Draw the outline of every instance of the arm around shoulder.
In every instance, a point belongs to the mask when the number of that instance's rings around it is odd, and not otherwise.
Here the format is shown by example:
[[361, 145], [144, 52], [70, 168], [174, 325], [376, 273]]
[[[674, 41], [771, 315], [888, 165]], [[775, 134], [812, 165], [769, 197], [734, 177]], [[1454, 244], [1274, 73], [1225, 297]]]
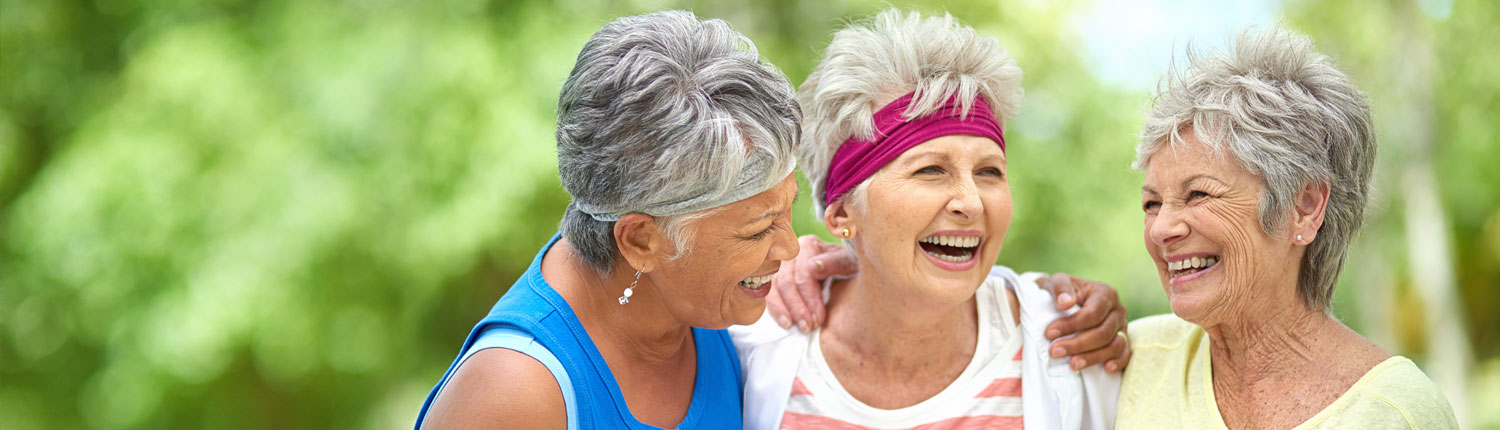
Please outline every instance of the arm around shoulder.
[[423, 429], [484, 429], [500, 427], [538, 429], [567, 429], [566, 407], [561, 389], [552, 373], [541, 363], [524, 353], [502, 348], [490, 348], [475, 353], [460, 366], [434, 402], [423, 424]]

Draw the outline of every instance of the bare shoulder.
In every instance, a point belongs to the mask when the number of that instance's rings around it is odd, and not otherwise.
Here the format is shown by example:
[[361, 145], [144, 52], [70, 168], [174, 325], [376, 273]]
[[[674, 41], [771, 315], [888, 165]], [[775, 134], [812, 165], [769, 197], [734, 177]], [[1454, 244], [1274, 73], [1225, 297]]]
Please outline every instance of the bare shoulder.
[[1337, 360], [1330, 360], [1358, 371], [1356, 378], [1395, 356], [1377, 344], [1371, 341], [1340, 322], [1336, 327], [1335, 335], [1331, 341], [1325, 342], [1326, 347]]
[[423, 429], [476, 429], [501, 427], [539, 429], [566, 429], [566, 409], [561, 390], [555, 378], [545, 366], [533, 358], [517, 351], [500, 348], [489, 348], [476, 353], [470, 357], [458, 368], [431, 407], [423, 423]]

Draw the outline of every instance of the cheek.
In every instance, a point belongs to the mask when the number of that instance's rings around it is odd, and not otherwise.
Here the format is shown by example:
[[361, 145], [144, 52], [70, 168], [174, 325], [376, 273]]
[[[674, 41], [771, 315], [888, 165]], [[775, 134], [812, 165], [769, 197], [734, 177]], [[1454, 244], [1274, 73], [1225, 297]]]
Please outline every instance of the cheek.
[[1012, 195], [1008, 183], [1002, 182], [993, 186], [984, 192], [982, 199], [985, 205], [985, 209], [992, 216], [997, 216], [1008, 220], [1011, 216], [1013, 209], [1013, 204]]
[[942, 212], [944, 203], [939, 194], [924, 190], [915, 189], [908, 184], [894, 183], [887, 183], [878, 188], [872, 186], [868, 193], [863, 212], [857, 214], [854, 223], [861, 230], [860, 234], [870, 241], [894, 240], [898, 238], [903, 241], [915, 231], [923, 229], [930, 222], [933, 214]]
[[1205, 230], [1214, 231], [1224, 245], [1239, 253], [1254, 251], [1254, 245], [1260, 232], [1254, 213], [1254, 208], [1243, 205], [1225, 204], [1218, 204], [1204, 207], [1201, 213]]
[[750, 247], [721, 244], [710, 252], [690, 255], [686, 258], [692, 258], [691, 267], [687, 272], [685, 279], [698, 280], [694, 284], [697, 291], [690, 291], [689, 294], [713, 295], [718, 294], [713, 287], [719, 287], [723, 284], [732, 284], [751, 274], [760, 260], [749, 256], [754, 252]]

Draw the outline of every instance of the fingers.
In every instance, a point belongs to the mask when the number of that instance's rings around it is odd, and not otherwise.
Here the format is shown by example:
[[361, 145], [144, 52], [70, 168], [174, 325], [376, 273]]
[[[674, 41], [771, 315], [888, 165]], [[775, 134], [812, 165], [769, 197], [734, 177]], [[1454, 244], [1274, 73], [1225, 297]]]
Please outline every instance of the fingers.
[[[1120, 326], [1109, 331], [1119, 330], [1126, 322], [1124, 309], [1115, 290], [1104, 284], [1064, 275], [1071, 279], [1066, 284], [1073, 290], [1079, 303], [1078, 311], [1068, 316], [1060, 318], [1049, 325], [1045, 333], [1047, 339], [1052, 340], [1099, 326], [1104, 323], [1104, 319], [1118, 309], [1117, 322]], [[1061, 306], [1061, 296], [1057, 298]]]
[[1105, 366], [1106, 371], [1113, 372], [1125, 369], [1128, 365], [1133, 354], [1133, 347], [1130, 345], [1128, 333], [1121, 331], [1120, 337], [1124, 346], [1124, 350], [1117, 358], [1106, 361]]
[[823, 281], [831, 277], [852, 275], [857, 272], [858, 266], [851, 252], [840, 246], [822, 244], [826, 252], [810, 259], [811, 264], [807, 265], [805, 275], [799, 273], [797, 281], [800, 290], [809, 310], [810, 318], [806, 323], [813, 327], [819, 327], [824, 323], [826, 314], [826, 307], [823, 300], [822, 289]]
[[[1130, 351], [1126, 337], [1122, 332], [1112, 333], [1112, 339], [1106, 347], [1074, 355], [1069, 361], [1069, 366], [1074, 370], [1080, 370], [1091, 365], [1104, 363], [1108, 360], [1124, 356], [1127, 362]], [[1122, 364], [1114, 363], [1120, 367], [1111, 368], [1111, 364], [1105, 363], [1105, 370], [1112, 372], [1123, 368]]]
[[767, 298], [767, 311], [783, 329], [790, 328], [792, 322], [791, 315], [791, 311], [786, 304], [778, 287], [792, 282], [789, 278], [791, 277], [790, 273], [789, 262], [783, 261], [780, 268], [773, 278]]
[[805, 333], [813, 327], [817, 327], [821, 325], [824, 308], [820, 278], [815, 279], [814, 272], [818, 263], [813, 262], [805, 263], [799, 262], [794, 270], [796, 275], [791, 290], [796, 291], [796, 298], [801, 301], [802, 306], [806, 311], [795, 315], [795, 322]]
[[[1102, 323], [1094, 327], [1089, 328], [1071, 337], [1058, 340], [1052, 343], [1050, 352], [1054, 358], [1077, 355], [1102, 349], [1109, 347], [1123, 327], [1117, 323], [1115, 318], [1104, 318]], [[1104, 358], [1113, 358], [1119, 354], [1112, 354]]]
[[1039, 286], [1053, 294], [1054, 300], [1058, 310], [1066, 310], [1077, 304], [1078, 289], [1075, 285], [1075, 279], [1082, 280], [1060, 272], [1044, 277], [1039, 280]]
[[[1102, 300], [1087, 300], [1079, 310], [1071, 315], [1057, 319], [1049, 324], [1044, 334], [1048, 340], [1055, 340], [1062, 337], [1079, 333], [1083, 331], [1101, 326], [1113, 308]], [[1109, 332], [1116, 331], [1117, 327], [1109, 328]]]
[[829, 246], [827, 252], [812, 258], [816, 272], [814, 276], [818, 282], [830, 277], [854, 275], [858, 270], [858, 264], [852, 253], [841, 246]]
[[[795, 260], [782, 262], [781, 267], [773, 278], [767, 307], [771, 307], [771, 296], [776, 296], [785, 312], [781, 314], [773, 313], [777, 320], [778, 324], [784, 328], [790, 328], [793, 323], [798, 323], [799, 329], [808, 330], [806, 323], [809, 311], [807, 307], [807, 303], [797, 285], [796, 272], [796, 266], [803, 264]], [[798, 259], [802, 259], [802, 255], [807, 253], [799, 253]]]
[[[769, 308], [779, 324], [784, 328], [794, 325], [805, 332], [821, 326], [826, 315], [822, 292], [822, 282], [829, 277], [853, 275], [857, 270], [857, 263], [849, 251], [840, 246], [823, 243], [816, 235], [805, 235], [798, 238], [799, 254], [791, 260], [784, 261], [772, 281], [772, 293], [767, 299]], [[776, 303], [772, 303], [771, 295], [776, 297]]]
[[813, 258], [825, 253], [827, 245], [814, 235], [805, 235], [798, 238], [800, 251], [795, 259], [791, 272], [791, 283], [787, 285], [789, 291], [787, 300], [797, 300], [799, 305], [804, 311], [792, 314], [793, 322], [804, 332], [810, 331], [811, 328], [820, 326], [824, 312], [824, 304], [822, 300], [821, 280], [828, 276], [819, 274], [824, 263]]

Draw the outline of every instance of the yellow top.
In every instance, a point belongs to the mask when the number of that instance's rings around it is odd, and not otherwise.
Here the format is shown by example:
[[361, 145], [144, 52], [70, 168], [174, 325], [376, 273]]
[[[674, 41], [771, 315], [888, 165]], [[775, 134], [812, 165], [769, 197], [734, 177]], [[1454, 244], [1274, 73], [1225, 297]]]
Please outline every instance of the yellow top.
[[[1129, 330], [1134, 356], [1124, 374], [1116, 421], [1116, 429], [1225, 429], [1213, 391], [1208, 337], [1201, 327], [1169, 314], [1149, 317], [1132, 322]], [[1295, 429], [1458, 429], [1450, 404], [1439, 390], [1417, 366], [1405, 357], [1393, 356], [1372, 368], [1334, 402]]]

